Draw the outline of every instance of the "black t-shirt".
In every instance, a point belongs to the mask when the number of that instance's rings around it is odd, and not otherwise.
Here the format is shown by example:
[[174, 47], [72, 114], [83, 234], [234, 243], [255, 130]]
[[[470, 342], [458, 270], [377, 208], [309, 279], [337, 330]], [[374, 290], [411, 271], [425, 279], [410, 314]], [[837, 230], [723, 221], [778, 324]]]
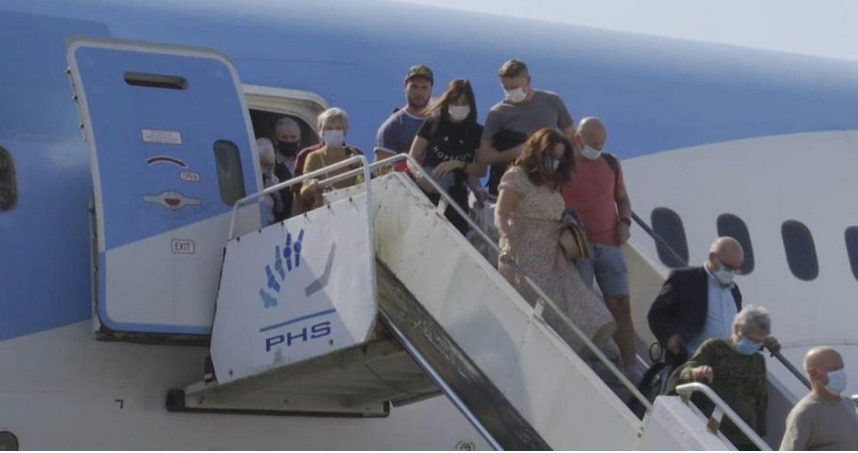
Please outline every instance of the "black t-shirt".
[[450, 160], [460, 160], [466, 162], [474, 162], [476, 152], [479, 147], [483, 130], [483, 126], [475, 122], [471, 123], [466, 122], [457, 124], [445, 119], [440, 122], [433, 136], [432, 127], [436, 120], [425, 121], [417, 134], [429, 142], [424, 156], [423, 167], [435, 167], [441, 163]]

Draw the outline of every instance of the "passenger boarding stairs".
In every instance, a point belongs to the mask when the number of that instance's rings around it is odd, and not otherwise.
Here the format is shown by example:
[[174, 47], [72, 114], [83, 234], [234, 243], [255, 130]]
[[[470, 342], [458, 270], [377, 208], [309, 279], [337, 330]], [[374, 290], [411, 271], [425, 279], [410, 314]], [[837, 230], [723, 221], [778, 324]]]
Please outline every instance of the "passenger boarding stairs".
[[[321, 182], [323, 186], [362, 174], [367, 182], [327, 195], [325, 206], [289, 220], [230, 238], [226, 248], [211, 343], [214, 377], [170, 393], [167, 407], [172, 411], [386, 417], [391, 405], [406, 404], [443, 393], [496, 449], [731, 449], [725, 438], [707, 429], [706, 419], [679, 397], [660, 397], [652, 407], [604, 355], [585, 339], [593, 354], [649, 411], [641, 421], [602, 379], [546, 323], [541, 314], [555, 305], [545, 294], [535, 306], [530, 306], [479, 252], [442, 215], [445, 203], [436, 208], [404, 172], [370, 179], [368, 171], [410, 158], [399, 156], [368, 166], [360, 156], [266, 190], [262, 195], [345, 166], [358, 165], [363, 167]], [[705, 386], [690, 386], [684, 392], [705, 391]], [[258, 194], [238, 202], [235, 207], [256, 200]]]

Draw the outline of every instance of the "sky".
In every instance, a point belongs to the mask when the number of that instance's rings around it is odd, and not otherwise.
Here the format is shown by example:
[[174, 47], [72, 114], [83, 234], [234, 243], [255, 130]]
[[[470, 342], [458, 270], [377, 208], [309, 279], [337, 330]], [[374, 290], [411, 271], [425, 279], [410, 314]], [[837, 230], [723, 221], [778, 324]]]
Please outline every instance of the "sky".
[[567, 23], [593, 27], [736, 45], [764, 49], [843, 59], [858, 60], [858, 0], [587, 0], [399, 0], [406, 2], [533, 19]]

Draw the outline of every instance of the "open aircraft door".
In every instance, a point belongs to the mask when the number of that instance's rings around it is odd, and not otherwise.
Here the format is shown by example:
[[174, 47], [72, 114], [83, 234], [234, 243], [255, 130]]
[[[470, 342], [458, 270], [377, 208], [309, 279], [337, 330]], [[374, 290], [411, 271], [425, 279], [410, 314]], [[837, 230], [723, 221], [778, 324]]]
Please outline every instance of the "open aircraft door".
[[[231, 208], [237, 200], [262, 188], [252, 128], [236, 68], [224, 55], [208, 50], [85, 38], [70, 40], [67, 45], [69, 71], [90, 153], [94, 190], [94, 232], [97, 236], [94, 256], [94, 315], [99, 333], [115, 338], [144, 337], [173, 339], [194, 338], [210, 334]], [[259, 204], [241, 209], [239, 219], [244, 229], [258, 229], [262, 218]]]

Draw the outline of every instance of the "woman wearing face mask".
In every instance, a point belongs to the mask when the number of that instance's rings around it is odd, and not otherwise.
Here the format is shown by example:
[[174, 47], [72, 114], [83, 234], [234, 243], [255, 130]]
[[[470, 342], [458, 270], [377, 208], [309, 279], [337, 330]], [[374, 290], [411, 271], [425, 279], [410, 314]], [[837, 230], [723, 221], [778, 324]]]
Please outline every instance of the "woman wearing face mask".
[[[318, 119], [318, 128], [321, 133], [323, 142], [322, 147], [308, 155], [302, 172], [306, 174], [340, 162], [354, 156], [363, 154], [359, 149], [345, 144], [345, 140], [349, 127], [349, 118], [346, 112], [339, 108], [330, 108], [322, 113]], [[322, 205], [322, 187], [318, 186], [319, 181], [344, 173], [359, 166], [356, 165], [326, 172], [324, 177], [307, 180], [303, 184], [300, 191], [299, 199], [304, 211], [316, 208]], [[338, 189], [345, 188], [360, 182], [361, 178], [357, 177], [333, 184], [331, 188]]]
[[[557, 130], [546, 128], [535, 132], [526, 143], [522, 154], [501, 178], [495, 222], [500, 236], [501, 255], [498, 268], [501, 273], [532, 305], [538, 297], [515, 267], [522, 269], [592, 341], [604, 351], [617, 358], [617, 350], [612, 338], [615, 328], [614, 320], [607, 308], [583, 283], [572, 261], [566, 258], [559, 244], [560, 235], [565, 226], [561, 221], [566, 206], [559, 190], [569, 179], [574, 167], [572, 144]], [[546, 308], [545, 319], [576, 352], [589, 355], [583, 342], [552, 310]]]
[[[479, 147], [483, 128], [477, 121], [477, 112], [475, 98], [470, 82], [464, 79], [457, 79], [450, 83], [441, 97], [423, 113], [430, 119], [424, 122], [415, 139], [409, 153], [429, 171], [431, 175], [464, 211], [468, 212], [468, 198], [467, 187], [471, 188], [479, 201], [485, 201], [485, 193], [480, 186], [479, 179], [485, 172], [485, 168], [474, 163], [476, 151]], [[465, 235], [469, 229], [468, 223], [451, 208], [447, 208], [445, 215], [456, 228]], [[436, 206], [440, 200], [440, 196], [430, 184], [420, 182], [422, 177], [415, 169], [411, 168], [412, 174], [418, 175], [418, 182]]]
[[[702, 344], [692, 358], [673, 373], [668, 384], [668, 394], [675, 394], [675, 388], [679, 385], [692, 382], [701, 382], [709, 386], [753, 429], [761, 436], [765, 436], [766, 426], [767, 387], [765, 358], [759, 353], [766, 339], [771, 334], [771, 321], [768, 311], [761, 307], [750, 305], [742, 309], [734, 318], [733, 331], [730, 339], [709, 339]], [[722, 433], [738, 448], [743, 450], [756, 449], [754, 445], [734, 424], [724, 417], [721, 427]], [[692, 400], [706, 415], [711, 414], [714, 406], [707, 398], [696, 393]]]

